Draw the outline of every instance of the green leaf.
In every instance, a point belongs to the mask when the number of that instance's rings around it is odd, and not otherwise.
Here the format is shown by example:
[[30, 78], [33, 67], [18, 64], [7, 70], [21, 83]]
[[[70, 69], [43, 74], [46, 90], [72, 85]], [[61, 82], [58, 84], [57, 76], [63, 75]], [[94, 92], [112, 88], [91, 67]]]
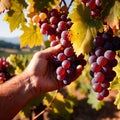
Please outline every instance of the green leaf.
[[106, 16], [108, 16], [111, 8], [112, 8], [115, 2], [115, 0], [109, 0], [105, 1], [107, 0], [102, 0], [102, 6], [101, 4], [102, 9], [101, 7], [102, 11], [101, 10], [102, 14], [102, 18], [106, 18]]
[[45, 8], [49, 8], [53, 5], [59, 4], [57, 3], [60, 1], [56, 0], [34, 0], [35, 4], [34, 3], [34, 8], [38, 10], [39, 11], [43, 10]]
[[106, 20], [109, 26], [110, 24], [111, 28], [115, 28], [113, 27], [119, 28], [120, 14], [120, 2], [119, 1], [115, 1], [115, 2], [114, 6], [110, 9], [109, 15], [107, 16]]
[[[116, 67], [115, 66], [113, 70], [115, 70], [116, 73], [116, 76], [113, 81], [111, 81], [111, 83], [110, 83], [110, 88], [109, 88], [110, 90], [117, 90], [118, 93], [117, 94], [116, 98], [115, 98], [115, 101], [114, 104], [117, 106], [118, 109], [120, 109], [120, 62], [119, 61], [120, 61], [120, 57], [119, 56], [116, 56], [117, 61], [118, 60], [118, 63]], [[118, 51], [119, 52], [119, 51]], [[118, 54], [119, 54], [119, 53]]]
[[101, 101], [97, 100], [95, 92], [91, 89], [89, 95], [88, 94], [88, 99], [87, 103], [91, 104], [93, 109], [100, 110], [104, 104], [104, 101]]
[[11, 32], [16, 29], [20, 27], [20, 25], [24, 23], [26, 21], [23, 11], [25, 5], [21, 4], [23, 3], [18, 2], [18, 0], [12, 0], [11, 3], [11, 8], [6, 14], [4, 18], [5, 21], [9, 23], [10, 28]]
[[101, 20], [94, 20], [90, 17], [90, 13], [89, 8], [85, 7], [81, 2], [78, 1], [80, 0], [75, 0], [74, 7], [72, 11], [69, 15], [69, 16], [71, 19], [73, 23], [72, 27], [71, 28], [69, 33], [71, 42], [72, 42], [74, 50], [78, 56], [79, 55], [81, 54], [79, 53], [88, 53], [90, 51], [91, 47], [91, 43], [93, 39], [93, 37], [95, 37], [97, 32], [95, 32], [101, 28], [103, 28], [103, 25]]
[[[22, 112], [22, 114], [28, 117], [29, 116], [30, 118], [31, 112], [31, 108], [35, 107], [33, 106], [39, 106], [42, 102], [43, 97], [44, 99], [45, 94], [42, 94], [36, 97], [30, 102], [21, 110], [20, 115]], [[23, 114], [23, 113], [24, 113], [25, 114]]]
[[31, 22], [28, 26], [23, 25], [21, 29], [21, 30], [25, 32], [20, 36], [20, 42], [21, 40], [20, 45], [21, 47], [30, 46], [31, 48], [35, 46], [40, 46], [40, 44], [43, 44], [43, 37], [41, 33], [40, 34], [40, 30], [39, 26], [35, 25], [34, 26]]
[[[51, 106], [51, 108], [49, 112], [53, 115], [55, 119], [59, 119], [57, 117], [61, 118], [63, 120], [70, 120], [70, 114], [73, 113], [73, 108], [77, 103], [77, 101], [75, 97], [72, 96], [74, 95], [69, 95], [68, 93], [68, 95], [65, 99], [64, 97], [61, 93], [57, 93], [57, 95], [54, 101]], [[48, 93], [46, 97], [43, 102], [44, 102], [44, 104], [48, 106], [51, 101], [53, 96], [53, 92], [49, 93]]]
[[[11, 65], [14, 69], [14, 75], [19, 74], [24, 70], [28, 63], [28, 61], [30, 58], [30, 56], [17, 55], [11, 54], [7, 59], [10, 63]], [[12, 70], [11, 72], [12, 69], [10, 67], [9, 71], [11, 74]]]

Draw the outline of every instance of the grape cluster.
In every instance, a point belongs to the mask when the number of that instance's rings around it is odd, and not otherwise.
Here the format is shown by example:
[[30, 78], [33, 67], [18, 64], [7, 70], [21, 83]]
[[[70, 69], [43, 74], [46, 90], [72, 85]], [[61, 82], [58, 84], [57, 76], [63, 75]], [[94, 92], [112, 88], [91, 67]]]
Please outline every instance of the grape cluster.
[[101, 16], [101, 2], [103, 1], [99, 0], [81, 0], [81, 3], [82, 1], [85, 5], [85, 6], [90, 8], [90, 14], [92, 18], [96, 18]]
[[81, 72], [84, 66], [85, 66], [86, 62], [84, 59], [84, 56], [82, 54], [77, 57], [74, 52], [72, 45], [69, 39], [69, 36], [68, 31], [72, 24], [71, 19], [70, 20], [67, 16], [68, 13], [64, 11], [58, 11], [57, 9], [53, 9], [49, 11], [46, 8], [44, 11], [39, 14], [40, 18], [39, 24], [40, 28], [40, 32], [44, 35], [46, 35], [50, 41], [50, 46], [54, 46], [60, 43], [62, 45], [63, 49], [62, 51], [55, 56], [53, 56], [54, 65], [56, 65], [56, 70], [57, 78], [59, 81], [63, 81], [64, 84], [69, 84], [71, 82], [71, 78], [74, 77], [74, 74], [77, 66], [80, 65], [81, 65]]
[[0, 58], [0, 83], [2, 83], [7, 79], [6, 76], [6, 69], [9, 65], [9, 63], [6, 59], [2, 58]]
[[108, 87], [110, 86], [110, 81], [112, 81], [116, 75], [116, 73], [113, 69], [117, 64], [118, 63], [115, 57], [116, 55], [116, 50], [120, 49], [120, 38], [118, 37], [113, 37], [113, 34], [111, 29], [110, 28], [107, 32], [99, 33], [98, 34], [96, 38], [94, 39], [93, 43], [95, 47], [90, 52], [90, 56], [88, 62], [89, 60], [90, 66], [90, 74], [93, 78], [92, 79], [92, 86], [94, 91], [97, 92], [97, 99], [99, 100], [103, 100], [104, 98], [105, 97], [109, 95]]

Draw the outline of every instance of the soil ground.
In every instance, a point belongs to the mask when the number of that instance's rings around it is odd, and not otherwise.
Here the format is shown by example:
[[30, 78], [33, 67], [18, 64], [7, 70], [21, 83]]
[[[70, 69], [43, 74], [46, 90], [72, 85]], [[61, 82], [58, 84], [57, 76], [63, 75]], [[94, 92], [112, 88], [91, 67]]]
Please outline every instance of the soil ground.
[[[115, 105], [114, 106], [114, 101], [116, 93], [116, 91], [111, 91], [109, 97], [108, 96], [105, 100], [105, 105], [98, 111], [95, 110], [91, 108], [91, 106], [87, 104], [87, 102], [86, 98], [83, 97], [85, 96], [80, 95], [82, 94], [77, 93], [77, 96], [79, 100], [79, 102], [78, 106], [74, 108], [74, 112], [71, 116], [71, 119], [69, 120], [120, 120], [120, 109], [119, 111]], [[44, 120], [55, 120], [52, 116], [46, 117], [47, 116], [46, 114], [48, 113], [45, 113], [44, 118]]]
[[[71, 117], [70, 120], [120, 120], [120, 109], [119, 111], [115, 105], [114, 106], [114, 101], [116, 93], [116, 91], [111, 91], [109, 97], [108, 96], [105, 100], [105, 105], [98, 111], [95, 110], [91, 108], [92, 107], [88, 104], [87, 104], [85, 96], [84, 96], [81, 94], [76, 92], [76, 96], [78, 97], [79, 102], [78, 106], [74, 108], [74, 111], [72, 115], [71, 113]], [[42, 115], [44, 116], [42, 116], [38, 119], [36, 120], [62, 120], [58, 118], [59, 119], [57, 119], [50, 115], [48, 115], [48, 112], [46, 112]], [[32, 119], [27, 118], [21, 119], [18, 117], [20, 116], [17, 116], [12, 120], [34, 120]]]

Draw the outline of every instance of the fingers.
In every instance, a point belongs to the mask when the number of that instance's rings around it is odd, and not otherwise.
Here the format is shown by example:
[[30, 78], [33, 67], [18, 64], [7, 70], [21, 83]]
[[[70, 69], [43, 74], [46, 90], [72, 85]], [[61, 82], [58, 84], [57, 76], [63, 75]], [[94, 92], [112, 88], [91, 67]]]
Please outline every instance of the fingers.
[[41, 52], [41, 56], [45, 58], [49, 58], [50, 56], [55, 55], [62, 50], [62, 48], [61, 44], [59, 44], [53, 47], [50, 47]]
[[78, 65], [76, 69], [76, 77], [80, 77], [79, 76], [81, 73], [83, 69], [83, 66], [82, 65]]
[[76, 70], [75, 74], [74, 74], [71, 82], [75, 80], [81, 75], [83, 68], [83, 66], [82, 65], [78, 65], [76, 68]]

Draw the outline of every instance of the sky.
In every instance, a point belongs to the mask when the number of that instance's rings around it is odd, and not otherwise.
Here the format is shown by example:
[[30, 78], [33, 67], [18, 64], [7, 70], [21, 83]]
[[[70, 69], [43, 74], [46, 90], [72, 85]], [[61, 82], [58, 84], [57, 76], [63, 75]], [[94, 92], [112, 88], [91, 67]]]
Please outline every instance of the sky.
[[[10, 32], [9, 25], [8, 23], [3, 21], [4, 13], [0, 14], [0, 38], [6, 37], [4, 38], [10, 38], [19, 37], [21, 35], [21, 31], [20, 30], [16, 30], [12, 32]], [[67, 0], [66, 1], [67, 3], [71, 2], [68, 0]], [[70, 2], [68, 2], [68, 1], [69, 1]]]
[[20, 35], [20, 30], [15, 30], [14, 32], [10, 32], [9, 26], [8, 23], [3, 21], [4, 13], [0, 14], [0, 37], [9, 37], [7, 38], [11, 37], [15, 37]]

